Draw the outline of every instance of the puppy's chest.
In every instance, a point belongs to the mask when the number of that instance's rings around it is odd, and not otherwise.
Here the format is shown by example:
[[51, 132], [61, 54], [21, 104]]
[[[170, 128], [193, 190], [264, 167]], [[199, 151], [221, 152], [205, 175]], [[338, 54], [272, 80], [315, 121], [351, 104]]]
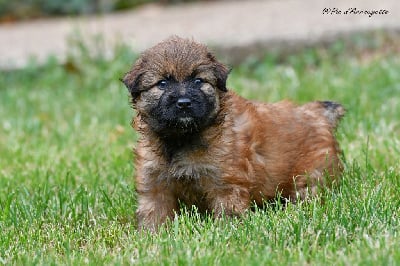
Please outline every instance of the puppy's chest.
[[210, 178], [214, 179], [219, 177], [220, 172], [219, 167], [209, 154], [207, 152], [195, 153], [182, 152], [175, 155], [171, 160], [168, 165], [168, 173], [171, 178], [178, 179], [193, 179], [198, 180], [204, 178]]

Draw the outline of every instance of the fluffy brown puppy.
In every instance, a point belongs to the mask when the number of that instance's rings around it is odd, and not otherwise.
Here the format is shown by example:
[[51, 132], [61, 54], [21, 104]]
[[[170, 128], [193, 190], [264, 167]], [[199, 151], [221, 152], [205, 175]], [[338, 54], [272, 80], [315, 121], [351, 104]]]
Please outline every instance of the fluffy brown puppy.
[[254, 203], [262, 205], [264, 201], [275, 198], [278, 194], [294, 201], [315, 193], [317, 187], [326, 186], [334, 181], [341, 170], [338, 144], [334, 137], [334, 131], [344, 112], [342, 105], [331, 102], [312, 102], [301, 106], [297, 106], [287, 101], [272, 104], [249, 101], [226, 89], [226, 81], [229, 71], [226, 66], [217, 61], [205, 46], [188, 39], [171, 37], [144, 52], [123, 79], [124, 84], [128, 87], [136, 114], [133, 124], [140, 135], [136, 151], [136, 186], [138, 194], [138, 206], [137, 215], [139, 228], [154, 230], [165, 221], [179, 211], [178, 202], [197, 206], [200, 211], [209, 211], [217, 217], [223, 215], [241, 215]]

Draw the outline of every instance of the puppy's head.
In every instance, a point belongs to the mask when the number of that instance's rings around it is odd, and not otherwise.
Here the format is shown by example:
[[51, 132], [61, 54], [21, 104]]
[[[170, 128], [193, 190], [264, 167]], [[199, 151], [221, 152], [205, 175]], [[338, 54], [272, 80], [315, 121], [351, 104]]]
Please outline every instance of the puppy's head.
[[123, 80], [132, 97], [133, 105], [144, 122], [148, 124], [153, 131], [164, 136], [176, 136], [199, 132], [213, 122], [220, 108], [220, 97], [226, 90], [226, 81], [229, 70], [214, 57], [208, 50], [206, 46], [189, 39], [184, 39], [177, 37], [172, 37], [143, 52], [130, 71], [126, 74]]

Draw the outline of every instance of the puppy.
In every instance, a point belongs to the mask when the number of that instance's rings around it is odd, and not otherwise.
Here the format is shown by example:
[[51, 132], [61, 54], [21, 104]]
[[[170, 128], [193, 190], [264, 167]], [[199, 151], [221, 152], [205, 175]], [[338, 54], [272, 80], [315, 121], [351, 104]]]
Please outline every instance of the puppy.
[[158, 226], [179, 211], [179, 203], [197, 206], [199, 211], [212, 213], [217, 217], [223, 215], [241, 215], [253, 204], [262, 205], [264, 201], [272, 200], [278, 195], [295, 201], [316, 193], [318, 187], [330, 186], [340, 174], [342, 168], [339, 156], [340, 150], [334, 136], [334, 132], [340, 119], [344, 114], [344, 109], [340, 104], [332, 102], [312, 102], [299, 107], [287, 101], [272, 104], [255, 102], [244, 99], [226, 88], [226, 82], [229, 71], [227, 67], [219, 62], [208, 50], [206, 46], [189, 39], [171, 37], [144, 52], [122, 80], [129, 90], [136, 115], [132, 123], [140, 135], [136, 151], [136, 187], [138, 194], [138, 207], [137, 212], [138, 226], [142, 229], [156, 230]]

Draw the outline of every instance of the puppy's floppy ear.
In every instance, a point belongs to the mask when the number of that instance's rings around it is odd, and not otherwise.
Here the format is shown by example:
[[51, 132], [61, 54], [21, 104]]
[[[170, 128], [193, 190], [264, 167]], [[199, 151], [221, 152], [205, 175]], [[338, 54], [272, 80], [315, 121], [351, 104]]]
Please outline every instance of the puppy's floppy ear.
[[140, 81], [143, 74], [140, 62], [139, 61], [135, 63], [135, 64], [131, 70], [125, 74], [125, 75], [121, 80], [128, 89], [128, 90], [132, 97], [133, 101], [137, 100], [136, 99], [140, 94]]
[[210, 53], [209, 52], [208, 57], [212, 60], [213, 64], [212, 68], [217, 80], [217, 87], [222, 91], [226, 92], [227, 90], [226, 86], [226, 82], [230, 69], [228, 69], [228, 67], [221, 63], [216, 60], [214, 56]]

